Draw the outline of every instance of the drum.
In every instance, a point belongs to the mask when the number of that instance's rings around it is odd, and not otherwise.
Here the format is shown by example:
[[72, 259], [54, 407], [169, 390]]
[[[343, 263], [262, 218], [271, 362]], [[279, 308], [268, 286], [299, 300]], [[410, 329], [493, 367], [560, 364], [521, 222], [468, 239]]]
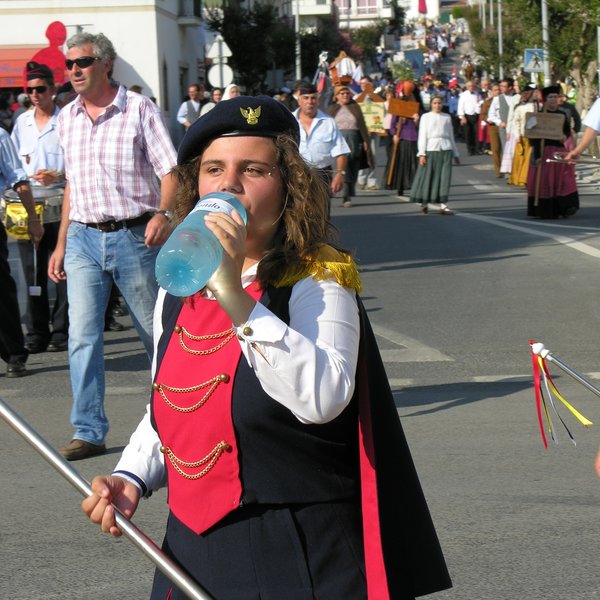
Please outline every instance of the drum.
[[[0, 201], [1, 217], [8, 235], [16, 239], [29, 239], [28, 228], [28, 217], [26, 209], [22, 204], [18, 195], [14, 190], [10, 189], [4, 192]], [[35, 202], [36, 214], [42, 223], [60, 223], [64, 189], [57, 187], [50, 188], [46, 187], [37, 187], [31, 186], [32, 194]]]
[[[64, 192], [64, 188], [60, 187], [51, 187], [31, 186], [32, 195], [36, 204], [36, 213], [41, 214], [42, 222], [45, 223], [60, 222]], [[18, 195], [14, 190], [10, 189], [3, 193], [1, 204], [5, 212], [8, 204], [15, 203], [22, 204]]]

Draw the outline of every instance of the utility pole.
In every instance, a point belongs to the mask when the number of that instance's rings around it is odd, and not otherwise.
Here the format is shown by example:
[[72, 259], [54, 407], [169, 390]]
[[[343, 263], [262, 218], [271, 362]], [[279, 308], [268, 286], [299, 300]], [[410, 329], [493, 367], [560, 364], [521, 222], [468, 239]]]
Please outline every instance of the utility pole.
[[547, 0], [542, 0], [541, 3], [542, 31], [542, 39], [544, 54], [544, 87], [551, 85], [550, 65], [549, 46], [548, 19], [548, 15]]
[[504, 76], [503, 65], [503, 41], [502, 34], [503, 36], [502, 27], [502, 0], [497, 0], [497, 7], [498, 13], [497, 17], [498, 29], [498, 44], [499, 66], [499, 76], [502, 80]]
[[296, 81], [298, 81], [302, 78], [301, 61], [301, 54], [300, 31], [300, 15], [299, 0], [296, 0], [295, 5], [295, 32], [296, 36], [295, 53], [296, 63], [295, 61], [296, 75]]

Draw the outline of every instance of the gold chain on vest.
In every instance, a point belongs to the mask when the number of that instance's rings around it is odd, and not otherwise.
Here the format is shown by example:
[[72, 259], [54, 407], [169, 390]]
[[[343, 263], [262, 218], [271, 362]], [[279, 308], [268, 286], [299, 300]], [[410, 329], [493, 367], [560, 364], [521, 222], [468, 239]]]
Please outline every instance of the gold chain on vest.
[[[174, 330], [179, 336], [180, 344], [184, 351], [194, 355], [206, 355], [211, 354], [217, 351], [227, 344], [235, 335], [234, 327], [219, 333], [200, 336], [194, 335], [189, 332], [182, 326], [176, 324]], [[184, 335], [191, 340], [196, 341], [213, 340], [225, 338], [215, 347], [205, 350], [195, 350], [188, 347], [185, 343], [183, 337]]]
[[[173, 453], [169, 447], [161, 446], [160, 451], [168, 457], [174, 469], [183, 477], [190, 480], [196, 480], [202, 478], [212, 469], [223, 452], [230, 449], [230, 445], [221, 440], [209, 454], [199, 461], [193, 462], [186, 462], [181, 460]], [[196, 468], [208, 463], [208, 465], [200, 472], [193, 475], [184, 472], [181, 467], [192, 468]]]
[[[179, 388], [168, 386], [166, 384], [155, 382], [153, 387], [170, 407], [175, 410], [182, 413], [189, 413], [195, 411], [203, 405], [214, 392], [217, 387], [220, 383], [227, 383], [230, 379], [229, 375], [223, 373], [207, 381], [197, 385], [184, 388]], [[175, 393], [188, 393], [198, 391], [208, 386], [210, 386], [206, 393], [197, 403], [189, 407], [185, 407], [179, 406], [170, 401], [167, 397], [164, 390]]]

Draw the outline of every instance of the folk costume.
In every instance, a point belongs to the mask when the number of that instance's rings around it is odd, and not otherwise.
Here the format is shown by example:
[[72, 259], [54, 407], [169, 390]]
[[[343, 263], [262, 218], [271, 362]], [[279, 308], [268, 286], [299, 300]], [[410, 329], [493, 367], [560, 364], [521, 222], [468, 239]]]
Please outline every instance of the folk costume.
[[[393, 164], [390, 159], [387, 167], [385, 177], [387, 189], [396, 189], [398, 196], [404, 196], [405, 192], [410, 190], [417, 170], [418, 162], [417, 154], [418, 150], [417, 140], [418, 138], [418, 126], [413, 119], [394, 115], [391, 122], [390, 133], [391, 136], [399, 135], [398, 142]], [[392, 169], [392, 177], [389, 176], [390, 169]]]
[[[561, 217], [568, 217], [574, 215], [579, 208], [579, 199], [575, 176], [575, 168], [573, 164], [550, 162], [545, 161], [553, 158], [554, 154], [567, 151], [563, 142], [559, 140], [543, 139], [545, 140], [533, 139], [532, 144], [532, 152], [533, 160], [528, 172], [527, 187], [528, 198], [527, 209], [527, 216], [554, 219]], [[546, 108], [545, 112], [560, 115], [564, 118], [563, 131], [564, 139], [568, 139], [571, 134], [569, 122], [565, 113], [560, 110], [552, 111]], [[543, 89], [544, 97], [551, 93], [558, 93], [558, 88], [554, 86]], [[534, 163], [540, 159], [539, 165]], [[541, 175], [537, 170], [541, 168]]]
[[[145, 491], [168, 480], [170, 513], [163, 551], [193, 575], [215, 598], [314, 598], [367, 598], [380, 598], [407, 599], [449, 587], [450, 580], [402, 430], [368, 318], [359, 300], [360, 340], [355, 392], [349, 406], [331, 422], [320, 424], [304, 423], [265, 392], [240, 347], [262, 339], [258, 328], [272, 321], [285, 328], [294, 320], [290, 299], [296, 286], [358, 286], [358, 275], [350, 258], [326, 246], [320, 258], [307, 265], [310, 283], [304, 273], [291, 274], [287, 282], [295, 284], [261, 290], [254, 279], [246, 289], [261, 302], [256, 311], [260, 315], [235, 336], [224, 312], [214, 300], [198, 295], [186, 301], [166, 295], [162, 308], [151, 414], [141, 423], [115, 472], [139, 482]], [[157, 571], [152, 598], [166, 598], [173, 585]], [[259, 572], [255, 596], [240, 588], [251, 568]], [[307, 549], [322, 546], [336, 549], [333, 554], [311, 556]], [[293, 538], [286, 552], [276, 551], [285, 535]], [[182, 597], [173, 588], [170, 600]], [[361, 497], [364, 540], [361, 535]], [[149, 457], [144, 454], [147, 447], [154, 449]], [[307, 547], [302, 551], [300, 540], [305, 539]]]
[[444, 206], [448, 200], [451, 181], [453, 159], [459, 156], [454, 139], [451, 118], [445, 113], [428, 112], [422, 117], [419, 124], [418, 145], [418, 156], [426, 156], [427, 162], [424, 166], [419, 165], [410, 193], [410, 201], [425, 206], [429, 203], [438, 203]]
[[[168, 483], [169, 516], [163, 550], [218, 600], [314, 600], [387, 600], [408, 600], [452, 585], [402, 429], [373, 333], [357, 293], [361, 287], [356, 265], [350, 256], [323, 243], [314, 253], [293, 264], [273, 283], [262, 285], [257, 275], [261, 262], [250, 266], [240, 278], [245, 291], [257, 301], [243, 325], [233, 326], [230, 318], [208, 289], [184, 300], [160, 292], [155, 317], [154, 383], [149, 410], [126, 447], [114, 473], [136, 484], [144, 496]], [[205, 141], [226, 135], [277, 135], [285, 131], [300, 138], [294, 116], [276, 101], [265, 97], [242, 97], [217, 104], [209, 117], [194, 124], [179, 150], [179, 165], [196, 156]], [[177, 600], [184, 597], [162, 573], [156, 572], [152, 600]], [[251, 110], [253, 118], [239, 117]]]

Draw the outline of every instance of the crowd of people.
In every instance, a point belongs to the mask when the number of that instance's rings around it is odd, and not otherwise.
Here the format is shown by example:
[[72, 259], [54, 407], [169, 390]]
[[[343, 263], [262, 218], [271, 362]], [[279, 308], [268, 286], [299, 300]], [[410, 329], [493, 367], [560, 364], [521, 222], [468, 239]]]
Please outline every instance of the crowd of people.
[[[579, 207], [572, 162], [600, 131], [599, 100], [583, 123], [589, 128], [576, 146], [581, 119], [560, 85], [539, 89], [508, 78], [495, 82], [480, 79], [468, 56], [460, 69], [465, 84], [433, 74], [454, 40], [432, 35], [425, 75], [419, 81], [361, 78], [359, 90], [351, 82], [335, 81], [325, 105], [314, 83], [299, 81], [276, 96], [244, 96], [236, 83], [206, 92], [203, 85], [192, 83], [176, 117], [186, 134], [176, 150], [159, 107], [135, 85], [128, 89], [112, 79], [116, 50], [105, 35], [83, 32], [68, 39], [65, 64], [72, 88], [58, 91], [49, 67], [32, 61], [26, 66], [27, 96], [8, 133], [0, 126], [0, 183], [6, 199], [24, 210], [19, 253], [29, 287], [26, 337], [21, 329], [16, 286], [10, 274], [6, 228], [0, 224], [0, 355], [7, 363], [7, 377], [23, 377], [28, 353], [69, 350], [73, 437], [59, 452], [69, 461], [105, 454], [109, 423], [104, 410], [105, 381], [103, 335], [116, 290], [123, 298], [147, 354], [153, 383], [150, 403], [112, 475], [95, 477], [83, 510], [105, 531], [119, 536], [113, 504], [131, 517], [142, 497], [167, 484], [170, 511], [163, 551], [218, 597], [235, 597], [242, 588], [246, 596], [319, 598], [414, 597], [445, 589], [451, 584], [366, 313], [360, 299], [361, 281], [353, 256], [340, 246], [329, 218], [332, 197], [349, 209], [357, 189], [392, 189], [428, 214], [434, 204], [439, 215], [454, 215], [448, 204], [453, 164], [461, 164], [455, 138], [465, 141], [469, 155], [489, 154], [497, 177], [527, 189], [527, 215], [545, 218], [570, 217]], [[203, 290], [189, 298], [176, 298], [158, 289], [153, 268], [159, 248], [205, 194], [219, 191], [235, 195], [249, 214], [246, 225], [238, 213], [211, 212], [204, 220], [223, 248], [223, 260]], [[151, 598], [181, 598], [164, 573], [156, 572]], [[552, 135], [533, 137], [530, 115], [555, 121]], [[384, 144], [388, 161], [378, 182], [375, 155]], [[361, 107], [378, 105], [381, 119], [369, 120]], [[56, 284], [55, 303], [49, 304], [48, 279]]]

